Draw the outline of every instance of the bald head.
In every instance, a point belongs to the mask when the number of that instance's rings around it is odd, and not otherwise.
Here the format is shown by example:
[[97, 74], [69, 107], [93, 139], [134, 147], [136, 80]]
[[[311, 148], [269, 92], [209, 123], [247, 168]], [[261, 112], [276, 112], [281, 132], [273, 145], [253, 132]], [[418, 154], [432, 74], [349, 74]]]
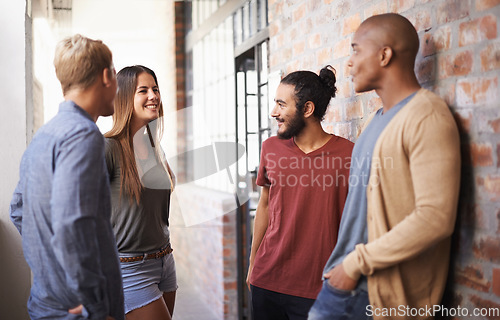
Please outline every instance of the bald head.
[[366, 37], [377, 43], [381, 46], [387, 46], [391, 48], [395, 54], [394, 58], [404, 63], [411, 63], [413, 66], [419, 47], [419, 40], [418, 35], [413, 25], [404, 17], [398, 14], [392, 13], [388, 13], [370, 17], [363, 22], [356, 33], [361, 33]]

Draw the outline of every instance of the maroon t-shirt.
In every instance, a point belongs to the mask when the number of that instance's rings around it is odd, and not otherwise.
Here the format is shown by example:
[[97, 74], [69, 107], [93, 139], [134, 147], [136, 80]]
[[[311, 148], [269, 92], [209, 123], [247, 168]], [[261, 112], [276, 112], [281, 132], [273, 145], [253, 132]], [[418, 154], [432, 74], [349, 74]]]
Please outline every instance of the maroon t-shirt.
[[341, 216], [348, 190], [350, 160], [353, 143], [343, 138], [333, 135], [323, 147], [307, 154], [298, 148], [293, 139], [284, 140], [274, 137], [267, 139], [262, 146], [261, 160], [256, 183], [261, 186], [269, 186], [269, 220], [267, 230], [256, 255], [250, 283], [255, 286], [280, 293], [313, 299], [317, 297], [322, 285], [322, 270], [336, 243]]

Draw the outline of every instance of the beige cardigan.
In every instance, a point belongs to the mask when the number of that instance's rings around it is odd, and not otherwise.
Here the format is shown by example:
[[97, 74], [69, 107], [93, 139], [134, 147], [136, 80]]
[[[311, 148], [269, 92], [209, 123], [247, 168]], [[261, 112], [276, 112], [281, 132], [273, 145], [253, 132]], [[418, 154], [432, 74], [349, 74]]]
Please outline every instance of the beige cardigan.
[[[420, 89], [415, 96], [394, 117], [381, 134], [374, 148], [369, 183], [367, 190], [367, 211], [368, 243], [358, 245], [343, 261], [344, 269], [349, 276], [356, 279], [362, 274], [368, 276], [368, 288], [370, 303], [377, 314], [384, 310], [374, 308], [429, 308], [440, 303], [446, 282], [449, 260], [451, 235], [454, 229], [457, 207], [460, 179], [460, 142], [457, 127], [452, 114], [443, 100], [433, 93], [425, 89]], [[374, 319], [407, 319], [401, 311], [391, 310], [398, 316], [388, 317], [378, 317], [374, 315]]]

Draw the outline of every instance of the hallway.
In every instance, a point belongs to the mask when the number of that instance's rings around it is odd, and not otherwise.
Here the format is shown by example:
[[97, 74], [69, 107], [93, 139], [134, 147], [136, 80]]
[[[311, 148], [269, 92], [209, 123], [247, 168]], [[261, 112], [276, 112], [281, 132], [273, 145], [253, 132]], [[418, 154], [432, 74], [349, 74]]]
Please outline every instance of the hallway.
[[201, 294], [192, 286], [188, 280], [188, 273], [177, 268], [178, 287], [174, 311], [173, 320], [219, 320], [205, 304], [201, 298]]

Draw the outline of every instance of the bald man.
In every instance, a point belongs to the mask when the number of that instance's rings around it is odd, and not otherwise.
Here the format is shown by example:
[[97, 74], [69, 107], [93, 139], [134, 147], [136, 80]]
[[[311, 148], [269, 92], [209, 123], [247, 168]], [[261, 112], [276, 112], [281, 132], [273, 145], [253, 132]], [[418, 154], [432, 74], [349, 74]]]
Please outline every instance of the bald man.
[[433, 93], [420, 87], [414, 72], [415, 61], [419, 46], [418, 33], [407, 19], [397, 14], [385, 14], [372, 17], [363, 22], [355, 34], [352, 43], [353, 52], [348, 62], [356, 93], [375, 90], [384, 105], [369, 117], [354, 147], [351, 164], [349, 192], [344, 209], [337, 243], [324, 269], [324, 284], [309, 314], [309, 320], [328, 319], [407, 319], [418, 314], [418, 319], [432, 319], [436, 314], [444, 291], [449, 261], [450, 240], [454, 227], [458, 198], [460, 174], [459, 134], [451, 113], [444, 101]]

